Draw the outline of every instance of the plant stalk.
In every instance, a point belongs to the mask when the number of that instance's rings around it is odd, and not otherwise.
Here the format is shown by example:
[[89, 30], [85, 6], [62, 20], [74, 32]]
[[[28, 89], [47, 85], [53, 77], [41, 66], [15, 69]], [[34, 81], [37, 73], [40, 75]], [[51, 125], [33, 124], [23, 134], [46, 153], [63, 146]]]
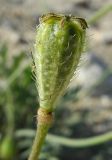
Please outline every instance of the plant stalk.
[[75, 148], [83, 148], [95, 146], [111, 141], [112, 141], [112, 132], [109, 132], [99, 135], [87, 138], [75, 139], [67, 138], [60, 136], [58, 136], [50, 134], [47, 136], [47, 141], [53, 143], [57, 144], [55, 143], [65, 146]]
[[[57, 144], [62, 145], [67, 147], [78, 148], [83, 148], [90, 147], [103, 144], [104, 143], [108, 143], [106, 142], [112, 141], [112, 131], [105, 133], [91, 137], [81, 138], [68, 138], [64, 137], [51, 134], [48, 134], [46, 138], [46, 139], [48, 142]], [[30, 138], [34, 137], [35, 132], [34, 130], [24, 129], [26, 130], [22, 130], [16, 131], [16, 137], [20, 138], [21, 137], [30, 137]]]
[[52, 113], [47, 112], [47, 110], [40, 108], [38, 112], [38, 122], [37, 129], [35, 137], [32, 148], [30, 155], [28, 160], [37, 160], [39, 159], [39, 155], [43, 144], [46, 136], [50, 127], [51, 127], [53, 119], [53, 117]]
[[14, 131], [14, 107], [12, 93], [9, 87], [6, 92], [7, 102], [7, 103], [5, 107], [5, 113], [7, 120], [7, 124], [6, 133], [9, 133], [7, 134], [12, 136]]
[[103, 17], [111, 11], [112, 11], [112, 4], [109, 4], [103, 7], [99, 10], [88, 20], [88, 24], [92, 25], [93, 24]]

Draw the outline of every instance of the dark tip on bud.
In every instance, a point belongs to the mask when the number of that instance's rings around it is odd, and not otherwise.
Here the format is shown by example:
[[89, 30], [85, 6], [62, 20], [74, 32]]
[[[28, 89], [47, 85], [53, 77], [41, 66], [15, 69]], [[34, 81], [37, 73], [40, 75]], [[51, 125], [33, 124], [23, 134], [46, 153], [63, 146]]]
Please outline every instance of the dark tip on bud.
[[73, 18], [78, 21], [81, 25], [82, 29], [84, 29], [88, 28], [88, 25], [85, 19], [78, 17]]

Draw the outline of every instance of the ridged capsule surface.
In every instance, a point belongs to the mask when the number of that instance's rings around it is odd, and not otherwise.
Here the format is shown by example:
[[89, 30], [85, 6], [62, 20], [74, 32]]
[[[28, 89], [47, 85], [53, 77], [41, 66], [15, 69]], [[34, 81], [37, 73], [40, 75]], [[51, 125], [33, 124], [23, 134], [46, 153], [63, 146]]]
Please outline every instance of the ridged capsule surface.
[[33, 53], [33, 57], [35, 65], [36, 84], [37, 84], [39, 96], [40, 106], [48, 110], [48, 111], [52, 111], [58, 98], [63, 94], [70, 81], [70, 80], [73, 76], [80, 59], [81, 54], [82, 52], [85, 39], [85, 31], [87, 27], [87, 24], [85, 20], [81, 18], [77, 18], [73, 16], [69, 16], [59, 15], [51, 13], [44, 15], [40, 18], [40, 23], [38, 27], [37, 28], [36, 33], [35, 52]]

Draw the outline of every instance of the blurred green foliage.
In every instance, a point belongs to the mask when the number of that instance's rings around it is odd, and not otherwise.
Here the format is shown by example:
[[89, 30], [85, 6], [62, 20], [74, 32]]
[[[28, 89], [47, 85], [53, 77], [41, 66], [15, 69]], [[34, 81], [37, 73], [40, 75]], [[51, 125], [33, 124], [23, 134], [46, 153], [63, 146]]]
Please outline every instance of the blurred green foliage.
[[[29, 61], [28, 57], [26, 58], [26, 56], [24, 52], [23, 52], [18, 55], [14, 57], [9, 57], [8, 50], [6, 46], [7, 45], [2, 45], [0, 49], [0, 117], [1, 123], [0, 127], [1, 141], [1, 145], [3, 149], [1, 149], [1, 152], [8, 152], [8, 149], [6, 148], [6, 144], [10, 143], [6, 141], [7, 137], [11, 136], [14, 140], [14, 133], [16, 129], [27, 127], [31, 127], [32, 125], [34, 114], [36, 109], [35, 109], [38, 104], [35, 85], [31, 75], [32, 75]], [[28, 62], [26, 62], [27, 65], [25, 66], [25, 61], [27, 58]], [[11, 146], [11, 144], [9, 144], [9, 149]], [[4, 153], [3, 153], [4, 156], [6, 154]], [[10, 153], [5, 153], [7, 154], [9, 154]]]

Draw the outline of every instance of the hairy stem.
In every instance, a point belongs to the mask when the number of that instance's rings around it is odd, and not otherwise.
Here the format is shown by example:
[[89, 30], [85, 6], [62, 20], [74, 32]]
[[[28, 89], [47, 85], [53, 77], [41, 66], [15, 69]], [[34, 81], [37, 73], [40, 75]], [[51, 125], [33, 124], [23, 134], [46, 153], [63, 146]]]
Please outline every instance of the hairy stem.
[[31, 153], [28, 160], [38, 160], [39, 158], [40, 151], [44, 142], [46, 136], [48, 131], [51, 126], [53, 118], [52, 113], [50, 113], [45, 110], [41, 108], [40, 108], [38, 112], [38, 124], [36, 133], [34, 141], [32, 148]]

